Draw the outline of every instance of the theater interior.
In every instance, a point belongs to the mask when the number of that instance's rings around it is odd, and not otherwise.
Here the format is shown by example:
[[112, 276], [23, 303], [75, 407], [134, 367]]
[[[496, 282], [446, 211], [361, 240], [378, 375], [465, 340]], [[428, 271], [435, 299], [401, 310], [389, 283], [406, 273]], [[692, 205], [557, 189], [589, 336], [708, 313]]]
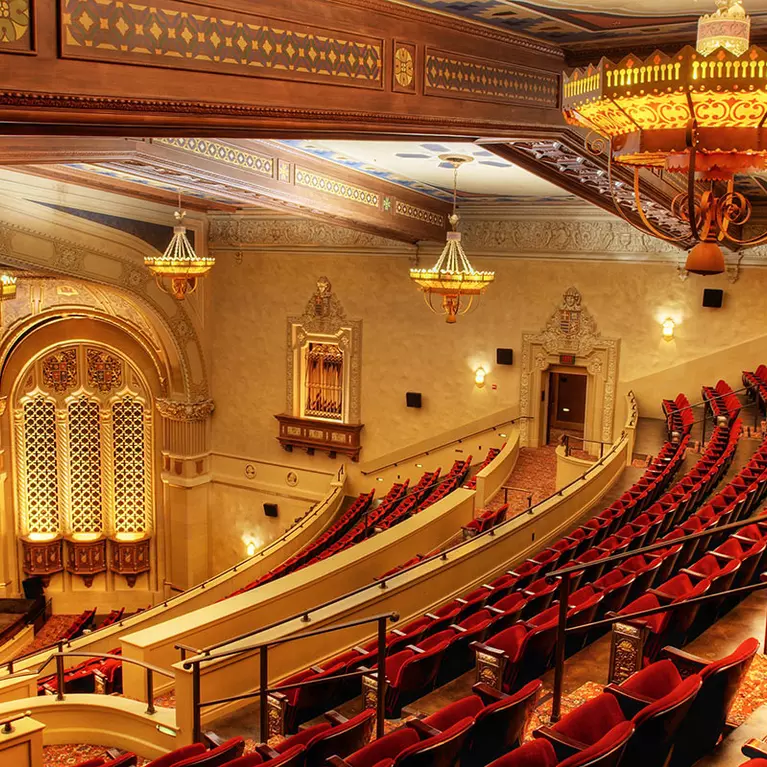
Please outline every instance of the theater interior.
[[152, 0], [0, 0], [0, 766], [19, 767], [767, 767], [767, 1], [751, 0]]

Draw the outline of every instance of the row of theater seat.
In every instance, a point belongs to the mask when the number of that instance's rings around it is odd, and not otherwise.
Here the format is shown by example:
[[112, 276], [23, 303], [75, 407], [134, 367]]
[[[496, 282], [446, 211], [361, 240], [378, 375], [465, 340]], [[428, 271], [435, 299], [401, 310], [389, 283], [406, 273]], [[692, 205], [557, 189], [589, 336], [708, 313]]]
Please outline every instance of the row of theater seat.
[[[112, 694], [122, 692], [122, 662], [117, 658], [92, 658], [84, 661], [66, 670], [64, 676], [64, 693], [89, 693]], [[37, 678], [38, 695], [54, 695], [58, 693], [60, 687], [56, 673]], [[110, 655], [121, 655], [121, 647], [110, 651]]]
[[[387, 694], [387, 715], [396, 716], [406, 702], [428, 690], [430, 686], [455, 676], [470, 668], [473, 660], [472, 643], [499, 632], [523, 618], [534, 621], [551, 600], [551, 592], [538, 594], [546, 590], [545, 574], [581, 550], [589, 561], [593, 552], [598, 556], [607, 556], [611, 550], [597, 548], [602, 536], [621, 520], [614, 504], [604, 519], [593, 520], [577, 530], [573, 534], [512, 571], [388, 633], [386, 638], [387, 648], [386, 674], [389, 682]], [[287, 732], [293, 732], [301, 722], [312, 718], [331, 706], [359, 694], [359, 680], [338, 679], [342, 675], [365, 668], [374, 669], [377, 663], [377, 642], [373, 640], [364, 646], [353, 648], [323, 663], [283, 680], [284, 685], [296, 685], [309, 680], [313, 685], [295, 687], [284, 694], [276, 693], [271, 696], [273, 705], [279, 709]], [[686, 444], [684, 439], [681, 444], [667, 444], [647, 469], [635, 487], [635, 493], [621, 502], [621, 514], [655, 498], [668, 485], [681, 462]], [[604, 545], [609, 546], [615, 541], [606, 540]]]
[[[673, 542], [677, 537], [730, 521], [736, 509], [740, 519], [750, 513], [767, 487], [764, 476], [758, 482], [760, 489], [752, 494], [750, 504], [733, 500], [731, 508], [722, 511], [723, 519], [711, 514], [711, 505], [705, 506], [688, 520], [680, 523], [660, 540], [669, 542], [669, 549], [659, 550], [654, 556], [639, 555], [625, 559], [607, 573], [597, 563], [588, 577], [595, 580], [578, 589], [582, 573], [572, 576], [573, 591], [568, 600], [568, 627], [574, 628], [615, 613], [624, 614], [638, 610], [647, 598], [681, 602], [706, 591], [711, 586], [710, 577], [702, 572], [673, 576], [676, 569], [687, 565], [699, 550], [701, 539], [676, 546]], [[559, 608], [552, 601], [559, 587], [559, 579], [537, 578], [522, 592], [507, 597], [505, 606], [509, 607], [513, 598], [522, 621], [473, 645], [482, 670], [488, 665], [481, 658], [494, 658], [493, 664], [499, 667], [499, 684], [508, 692], [548, 669], [556, 638]], [[703, 457], [678, 485], [689, 487], [690, 491], [668, 506], [660, 501], [623, 528], [634, 529], [633, 537], [622, 538], [616, 535], [598, 541], [589, 551], [597, 554], [589, 560], [595, 562], [607, 556], [654, 543], [663, 526], [652, 521], [659, 516], [664, 522], [677, 522], [692, 510], [724, 473], [733, 456], [741, 425], [735, 422], [725, 448], [709, 469], [705, 468], [720, 436], [716, 432]], [[652, 616], [661, 619], [658, 626], [679, 628], [689, 619], [683, 638], [697, 615], [696, 605], [684, 611], [687, 616]], [[739, 565], [728, 564], [714, 571], [704, 559], [699, 564], [701, 572], [709, 569], [716, 578], [719, 590], [728, 587], [729, 574], [738, 569]], [[591, 638], [588, 631], [568, 636], [568, 653], [578, 650]], [[654, 583], [662, 583], [657, 595], [647, 593]], [[646, 515], [652, 524], [635, 524]], [[751, 463], [738, 476], [746, 476], [751, 470]], [[535, 614], [526, 620], [531, 603]], [[698, 475], [698, 481], [690, 485], [688, 480]], [[670, 502], [675, 496], [673, 491], [667, 495]], [[612, 538], [609, 549], [602, 548]], [[727, 433], [728, 429], [721, 427], [717, 431]], [[712, 547], [718, 543], [716, 538], [710, 542]], [[716, 613], [707, 610], [709, 617]]]
[[662, 407], [667, 423], [669, 433], [675, 432], [682, 433], [689, 433], [694, 422], [694, 415], [689, 400], [685, 394], [681, 393], [673, 400], [667, 399], [662, 401]]
[[266, 574], [234, 592], [230, 596], [239, 594], [325, 559], [365, 539], [376, 531], [384, 530], [417, 513], [456, 489], [463, 481], [471, 466], [471, 455], [464, 461], [456, 461], [448, 474], [440, 480], [441, 469], [424, 473], [415, 487], [409, 490], [409, 481], [395, 483], [377, 507], [371, 508], [375, 491], [360, 495], [346, 512], [324, 533], [297, 553]]
[[714, 387], [706, 386], [702, 387], [702, 396], [716, 418], [726, 418], [731, 421], [739, 416], [741, 409], [741, 405], [731, 386], [723, 380], [719, 380]]
[[490, 448], [484, 460], [478, 467], [474, 475], [464, 485], [465, 488], [470, 489], [476, 489], [476, 475], [490, 464], [500, 453], [506, 445], [504, 442], [500, 448]]

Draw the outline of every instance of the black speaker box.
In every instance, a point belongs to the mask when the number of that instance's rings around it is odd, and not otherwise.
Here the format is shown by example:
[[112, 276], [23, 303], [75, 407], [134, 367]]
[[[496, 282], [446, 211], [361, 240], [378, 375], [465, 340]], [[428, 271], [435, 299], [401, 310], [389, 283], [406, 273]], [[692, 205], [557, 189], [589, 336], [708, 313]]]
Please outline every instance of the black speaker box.
[[422, 408], [422, 394], [419, 392], [406, 392], [406, 403], [407, 407], [414, 408]]
[[264, 503], [263, 506], [265, 515], [268, 517], [278, 517], [278, 505], [274, 503]]
[[22, 586], [25, 598], [28, 600], [33, 600], [44, 596], [44, 588], [42, 578], [38, 576], [32, 576], [34, 577], [27, 578], [22, 581]]
[[496, 351], [496, 358], [497, 364], [502, 365], [513, 365], [513, 349], [507, 348], [498, 348]]
[[703, 296], [702, 307], [721, 308], [723, 303], [723, 290], [706, 288], [703, 292]]

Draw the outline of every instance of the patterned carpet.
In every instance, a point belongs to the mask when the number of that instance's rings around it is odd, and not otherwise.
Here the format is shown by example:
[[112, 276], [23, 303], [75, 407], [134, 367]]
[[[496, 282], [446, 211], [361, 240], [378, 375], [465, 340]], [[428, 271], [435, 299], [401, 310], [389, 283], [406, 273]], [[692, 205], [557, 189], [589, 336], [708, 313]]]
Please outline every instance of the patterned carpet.
[[[529, 492], [508, 491], [509, 513], [513, 514], [524, 510], [528, 506], [527, 495], [532, 492], [532, 504], [537, 503], [555, 492], [556, 466], [556, 445], [549, 445], [538, 448], [521, 448], [517, 462], [512, 473], [505, 483], [504, 487], [521, 489]], [[487, 505], [487, 508], [497, 508], [505, 502], [506, 491], [502, 488]]]
[[35, 636], [34, 640], [19, 651], [17, 657], [36, 651], [51, 645], [58, 641], [64, 633], [78, 616], [76, 615], [60, 614], [62, 615], [55, 615], [48, 619], [41, 629]]

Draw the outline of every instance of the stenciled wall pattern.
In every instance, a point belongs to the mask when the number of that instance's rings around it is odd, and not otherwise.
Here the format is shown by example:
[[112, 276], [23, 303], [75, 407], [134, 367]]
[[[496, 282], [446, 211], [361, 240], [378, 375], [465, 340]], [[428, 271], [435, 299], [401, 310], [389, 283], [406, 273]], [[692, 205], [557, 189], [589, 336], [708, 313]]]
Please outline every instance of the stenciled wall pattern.
[[33, 52], [32, 5], [32, 0], [0, 0], [0, 52], [20, 52], [24, 53]]

